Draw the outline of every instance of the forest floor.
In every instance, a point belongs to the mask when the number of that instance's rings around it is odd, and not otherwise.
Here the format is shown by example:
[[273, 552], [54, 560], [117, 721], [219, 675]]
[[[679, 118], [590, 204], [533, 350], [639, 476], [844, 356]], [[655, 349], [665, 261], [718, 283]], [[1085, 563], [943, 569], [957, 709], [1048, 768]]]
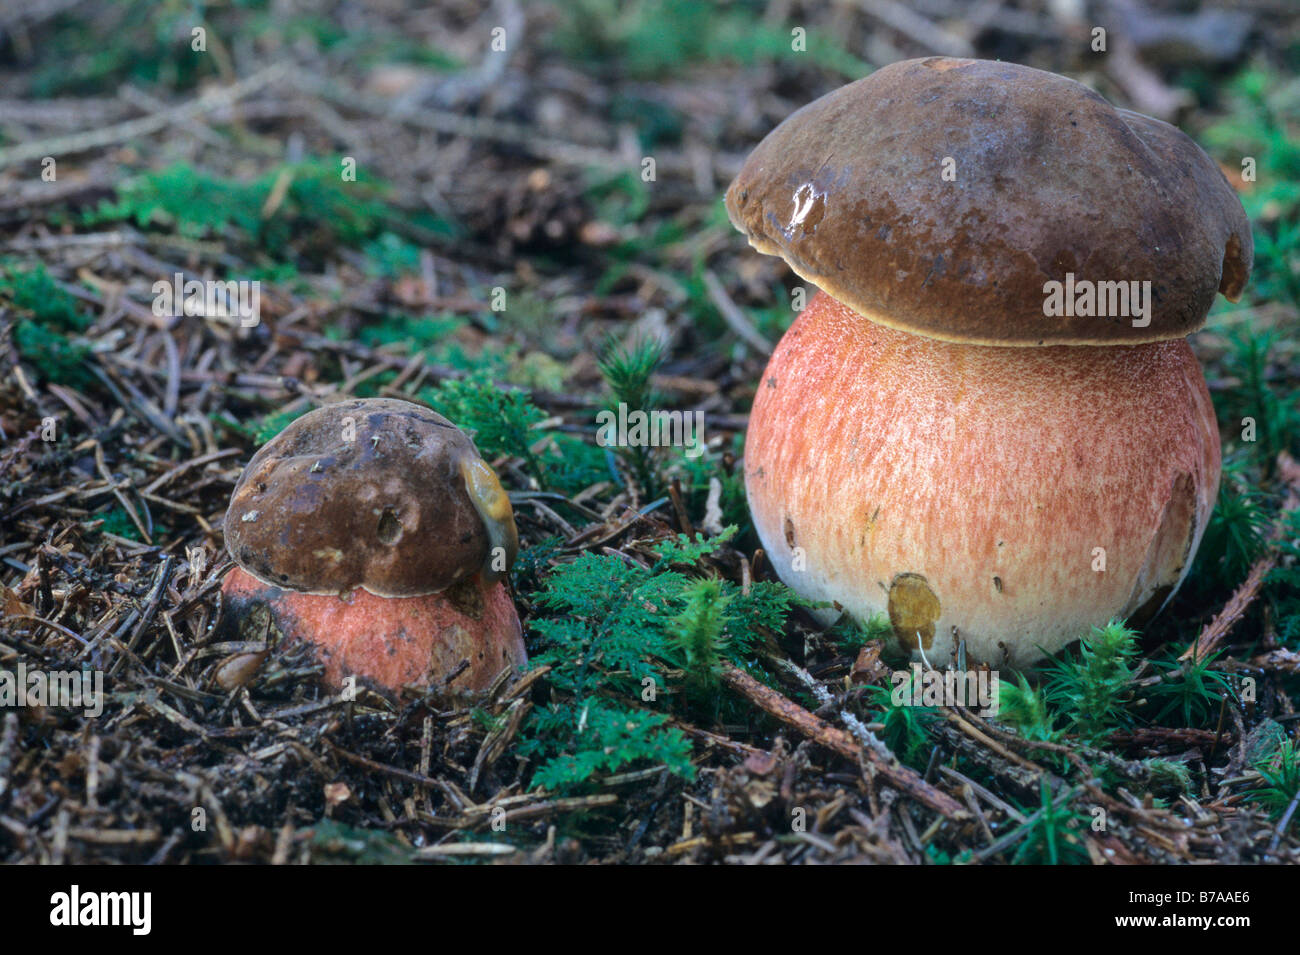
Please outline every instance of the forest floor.
[[[1174, 4], [1108, 6], [1109, 53], [1091, 51], [1092, 22], [1056, 20], [1063, 3], [692, 3], [676, 0], [403, 4], [297, 3], [289, 20], [258, 0], [206, 5], [58, 1], [0, 14], [0, 668], [103, 673], [103, 713], [50, 705], [0, 710], [0, 862], [233, 862], [1294, 863], [1300, 860], [1300, 520], [1300, 360], [1300, 12], [1284, 2], [1245, 4], [1221, 21], [1160, 19]], [[824, 626], [775, 580], [747, 517], [740, 461], [747, 414], [771, 347], [791, 321], [797, 279], [780, 260], [755, 254], [729, 224], [720, 197], [749, 150], [780, 120], [811, 99], [892, 60], [939, 53], [1009, 59], [1084, 79], [1114, 102], [1177, 122], [1226, 168], [1255, 223], [1256, 271], [1242, 303], [1219, 303], [1194, 339], [1222, 425], [1226, 469], [1218, 508], [1189, 579], [1170, 606], [1139, 635], [1111, 626], [1014, 689], [995, 720], [963, 708], [893, 706], [886, 624]], [[249, 683], [227, 692], [213, 678], [224, 660], [261, 649], [222, 629], [223, 511], [252, 451], [300, 413], [343, 396], [399, 396], [431, 405], [471, 432], [510, 490], [524, 547], [511, 580], [534, 666], [467, 706], [443, 687], [348, 700], [327, 691], [310, 656], [274, 651]], [[611, 453], [595, 443], [595, 412], [616, 401], [705, 414], [709, 448], [695, 459], [674, 448]], [[260, 319], [156, 314], [154, 284], [173, 278], [260, 281]], [[683, 658], [683, 630], [704, 634], [699, 655]], [[638, 695], [647, 676], [664, 690], [656, 701]]]

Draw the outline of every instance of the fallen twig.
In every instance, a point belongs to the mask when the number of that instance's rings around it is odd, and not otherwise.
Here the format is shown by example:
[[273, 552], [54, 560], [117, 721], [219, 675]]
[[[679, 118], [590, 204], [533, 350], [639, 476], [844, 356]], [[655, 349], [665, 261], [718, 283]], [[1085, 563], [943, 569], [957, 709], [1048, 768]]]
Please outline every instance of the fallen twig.
[[863, 760], [891, 784], [934, 810], [951, 819], [965, 819], [969, 813], [957, 800], [927, 783], [913, 770], [901, 764], [888, 762], [878, 754], [863, 746], [849, 733], [826, 723], [780, 693], [764, 685], [734, 666], [728, 665], [723, 668], [722, 679], [730, 687], [743, 695], [751, 702], [814, 741], [852, 760]]
[[239, 82], [205, 94], [187, 103], [162, 112], [96, 129], [20, 144], [0, 151], [0, 168], [49, 156], [57, 157], [103, 147], [160, 131], [170, 125], [187, 120], [204, 112], [232, 103], [273, 82], [288, 72], [288, 64], [278, 63], [268, 67]]
[[1233, 627], [1257, 597], [1265, 577], [1276, 564], [1277, 557], [1275, 553], [1263, 557], [1254, 564], [1243, 582], [1233, 594], [1220, 612], [1201, 632], [1193, 642], [1179, 657], [1180, 661], [1193, 660], [1200, 663], [1216, 651]]

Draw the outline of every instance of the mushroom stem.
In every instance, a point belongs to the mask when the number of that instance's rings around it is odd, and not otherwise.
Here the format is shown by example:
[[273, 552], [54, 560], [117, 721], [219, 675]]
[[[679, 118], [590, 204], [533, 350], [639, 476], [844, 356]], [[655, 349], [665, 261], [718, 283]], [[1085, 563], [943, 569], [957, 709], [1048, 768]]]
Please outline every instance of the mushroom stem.
[[898, 641], [942, 667], [964, 639], [969, 660], [1024, 666], [1114, 618], [1142, 619], [1156, 613], [1184, 578], [1217, 494], [1220, 451], [1216, 421], [1201, 370], [1185, 339], [1130, 346], [991, 347], [943, 342], [876, 325], [822, 292], [811, 301], [778, 345], [756, 394], [745, 448], [746, 487], [760, 540], [782, 580], [808, 598], [837, 602], [858, 619], [888, 613]]
[[350, 676], [388, 696], [411, 684], [434, 684], [457, 672], [452, 689], [462, 691], [485, 690], [505, 667], [522, 665], [526, 659], [520, 623], [506, 587], [475, 574], [442, 592], [403, 598], [384, 598], [358, 588], [343, 596], [296, 593], [264, 583], [237, 566], [226, 577], [222, 590], [229, 622], [256, 625], [255, 607], [264, 607], [284, 644], [310, 643], [325, 669], [324, 683], [336, 692]]

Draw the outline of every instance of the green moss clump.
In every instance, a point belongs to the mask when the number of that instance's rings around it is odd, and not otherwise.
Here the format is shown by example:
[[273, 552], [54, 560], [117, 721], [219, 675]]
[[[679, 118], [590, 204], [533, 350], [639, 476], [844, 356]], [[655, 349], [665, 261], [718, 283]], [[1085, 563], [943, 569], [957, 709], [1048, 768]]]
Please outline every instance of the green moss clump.
[[6, 300], [22, 315], [15, 324], [14, 341], [22, 358], [32, 366], [43, 381], [83, 389], [95, 382], [85, 366], [91, 350], [88, 344], [77, 337], [89, 328], [91, 321], [81, 308], [76, 298], [63, 289], [41, 264], [32, 269], [0, 268], [0, 300]]

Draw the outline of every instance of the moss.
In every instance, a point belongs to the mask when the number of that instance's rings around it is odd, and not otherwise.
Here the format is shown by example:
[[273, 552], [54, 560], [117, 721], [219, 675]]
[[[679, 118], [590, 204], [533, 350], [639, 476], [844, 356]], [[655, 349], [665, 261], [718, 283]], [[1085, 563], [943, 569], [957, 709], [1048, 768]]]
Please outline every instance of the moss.
[[33, 367], [42, 381], [83, 389], [95, 383], [85, 363], [91, 352], [89, 345], [76, 337], [90, 327], [91, 321], [75, 298], [61, 287], [42, 265], [26, 270], [9, 267], [0, 270], [0, 300], [7, 300], [21, 315], [14, 327], [14, 342], [22, 358]]

